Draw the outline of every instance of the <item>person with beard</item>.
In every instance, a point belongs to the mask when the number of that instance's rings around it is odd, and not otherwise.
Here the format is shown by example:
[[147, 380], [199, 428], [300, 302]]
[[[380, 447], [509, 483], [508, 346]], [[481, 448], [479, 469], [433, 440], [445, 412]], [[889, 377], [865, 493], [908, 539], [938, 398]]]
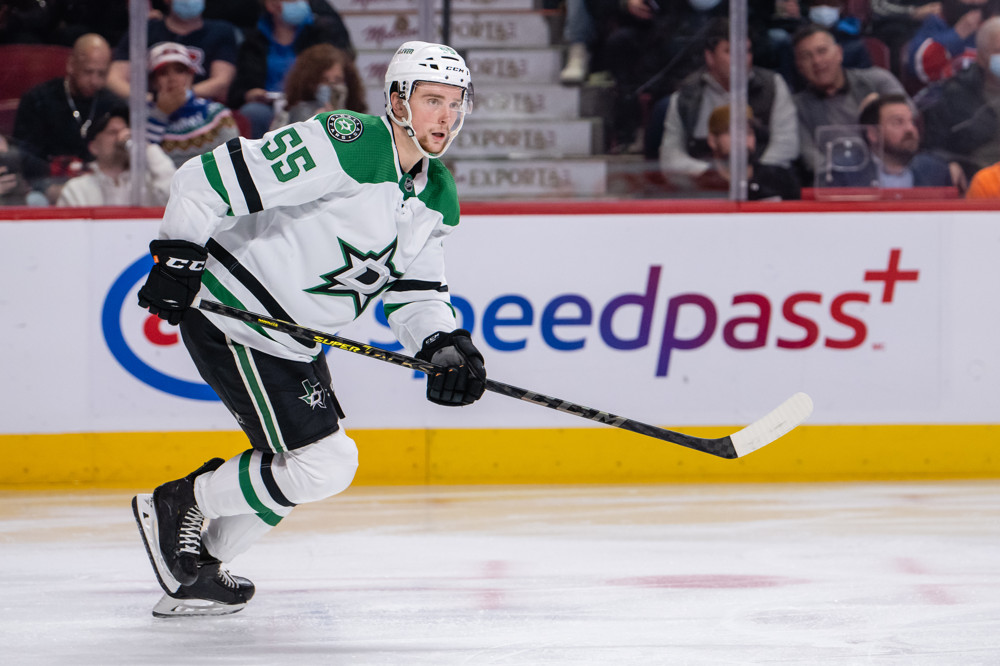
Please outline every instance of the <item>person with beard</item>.
[[[94, 157], [91, 172], [69, 180], [62, 189], [56, 205], [76, 207], [111, 206], [131, 205], [131, 176], [129, 160], [129, 144], [131, 137], [126, 111], [117, 109], [103, 115], [94, 122], [88, 134], [88, 149]], [[164, 206], [168, 198], [171, 180], [176, 169], [172, 161], [157, 144], [147, 144], [147, 168], [146, 179], [147, 205]]]
[[872, 97], [864, 103], [859, 118], [859, 124], [865, 126], [865, 139], [871, 150], [871, 158], [860, 171], [834, 171], [832, 185], [840, 187], [871, 187], [893, 189], [904, 189], [918, 187], [964, 187], [965, 181], [961, 167], [956, 163], [949, 163], [934, 154], [920, 151], [920, 135], [913, 108], [905, 95], [891, 94]]

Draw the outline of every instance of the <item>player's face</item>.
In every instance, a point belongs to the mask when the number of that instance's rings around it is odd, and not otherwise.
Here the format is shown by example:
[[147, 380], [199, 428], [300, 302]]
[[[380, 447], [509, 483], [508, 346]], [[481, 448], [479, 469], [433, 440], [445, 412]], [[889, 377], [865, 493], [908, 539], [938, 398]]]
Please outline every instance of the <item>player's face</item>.
[[409, 100], [409, 104], [412, 115], [412, 126], [416, 137], [422, 148], [429, 153], [439, 153], [445, 148], [450, 133], [461, 117], [463, 105], [463, 90], [459, 87], [435, 83], [420, 82], [414, 88]]

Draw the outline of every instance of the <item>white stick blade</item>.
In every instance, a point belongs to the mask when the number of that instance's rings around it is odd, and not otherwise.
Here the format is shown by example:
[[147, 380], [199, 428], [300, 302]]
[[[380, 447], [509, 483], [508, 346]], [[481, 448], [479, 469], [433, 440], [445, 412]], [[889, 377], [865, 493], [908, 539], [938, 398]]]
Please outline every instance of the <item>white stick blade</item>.
[[803, 391], [795, 394], [765, 416], [752, 423], [730, 437], [738, 458], [742, 457], [776, 440], [786, 434], [806, 420], [813, 410], [813, 403], [810, 397]]

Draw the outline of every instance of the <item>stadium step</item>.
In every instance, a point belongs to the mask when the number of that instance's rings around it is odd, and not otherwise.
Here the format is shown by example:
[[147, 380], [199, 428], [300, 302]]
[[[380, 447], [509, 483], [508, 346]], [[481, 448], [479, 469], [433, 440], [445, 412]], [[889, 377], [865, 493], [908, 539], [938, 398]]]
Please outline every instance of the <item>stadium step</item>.
[[[608, 193], [608, 165], [603, 155], [605, 126], [603, 118], [608, 102], [607, 88], [567, 87], [558, 82], [563, 63], [560, 13], [542, 9], [542, 0], [451, 0], [450, 44], [462, 52], [475, 81], [475, 105], [462, 131], [444, 158], [454, 175], [462, 200], [600, 197]], [[383, 83], [394, 45], [419, 37], [418, 0], [332, 0], [343, 16], [358, 54], [357, 65], [366, 87], [369, 112], [379, 113], [384, 104]], [[440, 22], [440, 10], [434, 18]]]

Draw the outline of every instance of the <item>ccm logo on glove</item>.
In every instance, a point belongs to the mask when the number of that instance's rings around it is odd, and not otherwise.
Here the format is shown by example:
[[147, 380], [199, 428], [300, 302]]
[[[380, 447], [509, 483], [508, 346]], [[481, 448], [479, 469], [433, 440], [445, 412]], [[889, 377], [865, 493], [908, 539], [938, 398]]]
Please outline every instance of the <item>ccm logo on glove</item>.
[[146, 308], [152, 313], [174, 325], [179, 324], [201, 287], [201, 281], [208, 255], [205, 248], [189, 241], [179, 240], [155, 240], [150, 243], [150, 250], [155, 262], [143, 287], [139, 289], [138, 298], [140, 307]]
[[[176, 269], [188, 269], [192, 271], [203, 271], [205, 266], [206, 261], [193, 261], [176, 257], [168, 257], [164, 264], [167, 268]], [[155, 255], [153, 259], [158, 259]]]
[[416, 354], [416, 358], [444, 367], [441, 371], [427, 374], [427, 399], [434, 403], [449, 406], [461, 406], [471, 404], [480, 398], [484, 393], [486, 384], [486, 374], [483, 356], [472, 343], [469, 332], [463, 329], [457, 329], [451, 332], [436, 332], [425, 339], [421, 350]]

